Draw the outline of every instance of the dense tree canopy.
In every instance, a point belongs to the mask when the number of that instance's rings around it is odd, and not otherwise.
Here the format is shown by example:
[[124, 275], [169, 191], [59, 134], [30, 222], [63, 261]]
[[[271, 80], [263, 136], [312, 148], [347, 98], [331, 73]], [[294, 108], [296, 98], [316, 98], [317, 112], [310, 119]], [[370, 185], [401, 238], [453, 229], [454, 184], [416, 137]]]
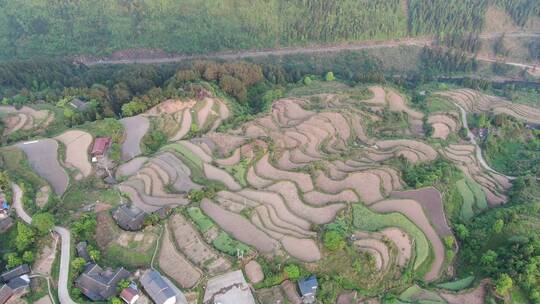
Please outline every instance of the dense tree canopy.
[[445, 36], [479, 31], [483, 26], [485, 12], [488, 5], [496, 5], [506, 10], [519, 26], [523, 26], [531, 16], [538, 15], [540, 3], [534, 0], [474, 0], [470, 1], [452, 0], [411, 0], [406, 2], [398, 0], [374, 0], [370, 1], [342, 0], [338, 1], [318, 0], [184, 0], [177, 1], [163, 0], [90, 0], [86, 1], [50, 0], [20, 0], [16, 1], [0, 1], [0, 59], [27, 58], [39, 56], [108, 55], [115, 51], [133, 49], [160, 49], [168, 52], [203, 53], [215, 51], [271, 47], [309, 43], [322, 43], [379, 39], [389, 39], [427, 34]]

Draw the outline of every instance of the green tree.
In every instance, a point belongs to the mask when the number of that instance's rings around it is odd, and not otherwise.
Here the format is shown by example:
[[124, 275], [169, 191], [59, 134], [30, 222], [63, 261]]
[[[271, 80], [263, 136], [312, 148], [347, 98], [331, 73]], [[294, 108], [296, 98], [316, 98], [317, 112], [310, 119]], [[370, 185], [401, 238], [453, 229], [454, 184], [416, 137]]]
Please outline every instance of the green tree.
[[87, 249], [90, 257], [96, 263], [100, 261], [101, 257], [101, 252], [92, 246], [90, 244]]
[[34, 254], [32, 251], [25, 251], [23, 254], [22, 259], [24, 262], [29, 264], [33, 263], [35, 259]]
[[481, 264], [485, 266], [493, 266], [493, 265], [497, 259], [498, 255], [495, 251], [491, 250], [487, 250], [482, 256], [480, 260]]
[[36, 228], [39, 233], [39, 234], [43, 235], [51, 231], [54, 226], [55, 223], [53, 215], [49, 213], [38, 213], [32, 217], [32, 225]]
[[497, 219], [493, 225], [492, 229], [495, 234], [499, 234], [501, 233], [503, 228], [504, 228], [504, 223], [503, 219]]
[[310, 85], [312, 83], [312, 79], [308, 76], [304, 77], [303, 81], [304, 85]]
[[511, 277], [507, 274], [506, 273], [502, 273], [495, 282], [495, 290], [498, 294], [503, 295], [503, 296], [508, 294], [509, 290], [513, 287], [513, 281]]
[[120, 298], [116, 297], [112, 297], [109, 301], [110, 304], [123, 304], [122, 300]]
[[300, 270], [298, 266], [294, 264], [290, 264], [290, 265], [285, 266], [283, 270], [284, 273], [288, 279], [295, 280], [299, 278], [300, 276]]
[[470, 233], [468, 229], [465, 225], [461, 224], [457, 224], [455, 228], [456, 233], [457, 237], [461, 240], [466, 240], [470, 235]]
[[71, 266], [73, 270], [77, 273], [80, 273], [83, 269], [84, 265], [85, 267], [86, 262], [83, 258], [79, 257], [76, 258], [71, 261]]
[[17, 235], [15, 240], [15, 244], [17, 248], [17, 250], [21, 252], [28, 248], [35, 240], [35, 233], [33, 229], [31, 227], [27, 226], [21, 222], [17, 222]]
[[120, 281], [117, 286], [117, 290], [120, 291], [130, 286], [131, 282], [129, 279], [124, 279]]
[[336, 251], [342, 249], [346, 245], [345, 241], [341, 235], [336, 231], [326, 231], [323, 237], [324, 246], [329, 250], [332, 251]]
[[336, 80], [335, 79], [334, 73], [330, 71], [331, 72], [327, 72], [325, 76], [325, 80], [328, 82]]
[[23, 264], [23, 261], [16, 253], [12, 252], [4, 255], [4, 259], [6, 262], [7, 269], [8, 268], [13, 268]]
[[454, 237], [450, 235], [451, 236], [447, 236], [443, 238], [444, 242], [446, 248], [451, 249], [453, 248], [455, 241]]

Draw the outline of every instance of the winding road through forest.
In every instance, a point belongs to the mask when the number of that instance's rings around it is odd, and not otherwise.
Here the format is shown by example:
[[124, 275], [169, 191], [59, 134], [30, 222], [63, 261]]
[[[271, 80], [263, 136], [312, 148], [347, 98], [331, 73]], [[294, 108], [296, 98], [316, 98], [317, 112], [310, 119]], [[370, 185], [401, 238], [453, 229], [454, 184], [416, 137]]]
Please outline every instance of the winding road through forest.
[[[271, 49], [239, 51], [231, 52], [219, 52], [202, 55], [182, 55], [174, 54], [150, 58], [133, 58], [123, 59], [101, 58], [80, 58], [76, 61], [84, 64], [88, 66], [114, 64], [151, 64], [172, 63], [198, 59], [217, 59], [230, 60], [248, 58], [302, 54], [332, 53], [344, 51], [353, 51], [404, 46], [418, 46], [416, 47], [430, 46], [438, 40], [431, 37], [419, 37], [417, 38], [409, 38], [381, 41], [366, 41], [354, 43], [321, 45], [313, 45], [297, 47], [288, 47]], [[507, 37], [540, 37], [540, 33], [534, 32], [519, 32], [500, 32], [486, 33], [479, 36], [482, 39], [490, 39], [502, 36], [503, 34]], [[535, 65], [523, 63], [503, 61], [505, 64], [523, 68], [534, 69]], [[498, 59], [484, 56], [476, 56], [477, 60], [489, 62], [498, 62]]]

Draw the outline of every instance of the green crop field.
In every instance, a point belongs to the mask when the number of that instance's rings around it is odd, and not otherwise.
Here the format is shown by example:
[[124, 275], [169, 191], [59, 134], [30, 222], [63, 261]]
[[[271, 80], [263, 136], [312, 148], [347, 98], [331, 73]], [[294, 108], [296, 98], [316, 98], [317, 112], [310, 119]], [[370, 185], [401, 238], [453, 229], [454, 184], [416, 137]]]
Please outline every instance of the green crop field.
[[402, 214], [398, 213], [379, 214], [371, 211], [363, 205], [357, 204], [353, 206], [353, 224], [357, 229], [369, 231], [377, 231], [389, 227], [397, 227], [408, 233], [415, 242], [416, 258], [414, 265], [414, 269], [419, 269], [423, 263], [429, 261], [430, 252], [431, 248], [429, 242], [422, 231]]

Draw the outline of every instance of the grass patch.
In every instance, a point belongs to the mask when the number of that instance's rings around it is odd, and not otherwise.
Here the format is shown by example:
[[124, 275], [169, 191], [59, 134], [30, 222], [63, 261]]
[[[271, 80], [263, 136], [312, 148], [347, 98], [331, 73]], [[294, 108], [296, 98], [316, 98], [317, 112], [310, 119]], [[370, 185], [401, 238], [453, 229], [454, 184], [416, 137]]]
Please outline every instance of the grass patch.
[[109, 204], [114, 207], [120, 204], [120, 196], [116, 189], [110, 188], [98, 178], [94, 177], [89, 177], [87, 179], [72, 183], [64, 195], [63, 200], [63, 207], [69, 210], [75, 210], [87, 205], [89, 205], [97, 202]]
[[433, 292], [423, 289], [417, 285], [413, 285], [407, 289], [402, 293], [399, 298], [404, 301], [414, 303], [446, 303], [440, 296]]
[[187, 213], [189, 216], [194, 222], [198, 228], [201, 233], [204, 233], [214, 226], [214, 223], [205, 215], [203, 213], [201, 209], [197, 207], [190, 207], [187, 209]]
[[443, 97], [432, 95], [431, 95], [427, 98], [426, 105], [426, 111], [428, 114], [445, 112], [444, 113], [456, 110], [456, 107]]
[[248, 246], [231, 238], [227, 233], [221, 231], [217, 237], [212, 241], [213, 246], [218, 250], [234, 257], [237, 253], [237, 249], [243, 251], [245, 255], [251, 253], [251, 248]]
[[108, 264], [118, 267], [122, 266], [131, 269], [143, 268], [148, 266], [151, 262], [152, 255], [154, 250], [153, 246], [146, 252], [138, 252], [132, 248], [126, 250], [126, 248], [114, 243], [113, 243], [108, 246], [106, 253], [106, 257]]
[[422, 231], [402, 214], [398, 213], [393, 213], [379, 214], [372, 211], [360, 204], [353, 205], [353, 224], [357, 229], [369, 231], [376, 231], [390, 227], [396, 227], [405, 231], [415, 242], [416, 258], [414, 262], [414, 269], [419, 270], [424, 263], [430, 263], [430, 251], [431, 251], [429, 242]]
[[475, 281], [475, 277], [473, 276], [469, 276], [462, 279], [451, 282], [450, 282], [443, 283], [435, 285], [439, 288], [440, 288], [452, 291], [460, 291], [470, 287], [473, 282]]
[[250, 163], [248, 159], [242, 159], [240, 162], [232, 166], [223, 166], [224, 169], [234, 177], [234, 178], [240, 185], [244, 187], [248, 185], [247, 181], [246, 176], [248, 170], [249, 164]]

